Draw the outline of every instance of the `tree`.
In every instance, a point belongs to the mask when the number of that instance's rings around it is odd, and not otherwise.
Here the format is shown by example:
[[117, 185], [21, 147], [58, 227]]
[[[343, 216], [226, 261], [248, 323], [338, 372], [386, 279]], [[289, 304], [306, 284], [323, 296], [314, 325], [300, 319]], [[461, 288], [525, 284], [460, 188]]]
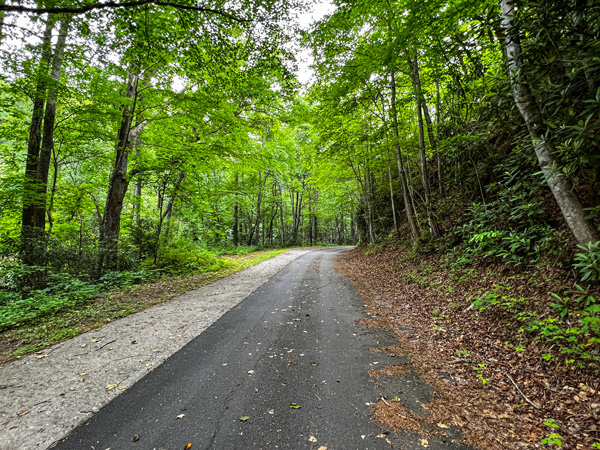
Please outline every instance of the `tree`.
[[516, 12], [513, 0], [501, 0], [502, 22], [505, 32], [507, 68], [509, 72], [514, 100], [526, 124], [533, 143], [537, 158], [546, 180], [560, 208], [566, 222], [578, 242], [583, 245], [600, 240], [600, 233], [586, 218], [583, 206], [563, 172], [558, 162], [554, 156], [555, 150], [551, 140], [551, 132], [545, 124], [536, 101], [528, 84], [525, 64], [523, 59], [518, 26], [514, 23]]

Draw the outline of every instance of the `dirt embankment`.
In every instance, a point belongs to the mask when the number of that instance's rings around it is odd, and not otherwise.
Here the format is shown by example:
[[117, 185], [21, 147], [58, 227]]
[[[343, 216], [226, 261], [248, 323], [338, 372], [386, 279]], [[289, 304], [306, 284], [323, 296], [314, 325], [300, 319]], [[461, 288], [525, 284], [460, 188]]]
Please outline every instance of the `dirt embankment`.
[[568, 273], [555, 268], [546, 267], [539, 271], [496, 265], [474, 265], [453, 270], [441, 262], [439, 257], [422, 255], [411, 257], [405, 252], [391, 246], [366, 256], [363, 247], [341, 255], [337, 267], [356, 285], [365, 299], [369, 313], [377, 316], [369, 325], [392, 329], [402, 342], [401, 348], [420, 372], [421, 377], [438, 388], [434, 400], [424, 407], [429, 411], [426, 416], [416, 417], [396, 402], [388, 404], [380, 403], [375, 410], [375, 418], [392, 427], [402, 427], [425, 420], [433, 426], [452, 426], [461, 429], [468, 443], [477, 448], [489, 450], [536, 448], [558, 448], [558, 440], [564, 449], [585, 449], [600, 448], [600, 381], [591, 369], [584, 371], [557, 358], [547, 361], [543, 357], [551, 345], [526, 332], [520, 331], [526, 321], [502, 306], [481, 311], [474, 310], [471, 303], [485, 292], [502, 290], [511, 299], [524, 299], [522, 310], [548, 316], [556, 313], [550, 306], [550, 292], [557, 292], [557, 280], [572, 284]]

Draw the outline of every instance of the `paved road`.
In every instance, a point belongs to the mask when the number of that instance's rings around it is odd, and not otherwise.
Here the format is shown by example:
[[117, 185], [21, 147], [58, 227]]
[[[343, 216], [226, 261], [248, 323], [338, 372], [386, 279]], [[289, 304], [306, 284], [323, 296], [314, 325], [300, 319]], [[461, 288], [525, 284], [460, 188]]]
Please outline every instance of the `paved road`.
[[[356, 320], [364, 317], [360, 295], [333, 268], [336, 254], [348, 249], [338, 248], [314, 251], [298, 258], [164, 363], [110, 403], [53, 448], [62, 450], [183, 449], [190, 442], [193, 449], [317, 449], [323, 445], [329, 449], [391, 449], [390, 444], [380, 437], [381, 429], [370, 422], [371, 403], [377, 400], [378, 390], [369, 379], [368, 370], [387, 363], [386, 358], [369, 351], [372, 346], [385, 345], [390, 338], [356, 324]], [[401, 438], [402, 448], [422, 448], [420, 437], [411, 435], [393, 437], [395, 443]], [[463, 448], [437, 444], [430, 439], [430, 448]], [[418, 389], [416, 395], [428, 396], [427, 389]], [[300, 405], [298, 409], [290, 408], [290, 404]]]

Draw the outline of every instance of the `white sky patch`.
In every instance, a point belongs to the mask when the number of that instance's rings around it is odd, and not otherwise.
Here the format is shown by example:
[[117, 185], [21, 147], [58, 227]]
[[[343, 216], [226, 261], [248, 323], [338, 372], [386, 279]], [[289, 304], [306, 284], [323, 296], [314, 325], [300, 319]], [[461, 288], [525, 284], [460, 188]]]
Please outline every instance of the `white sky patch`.
[[[309, 10], [299, 15], [298, 20], [299, 25], [302, 30], [308, 31], [314, 23], [320, 20], [328, 14], [331, 14], [335, 9], [335, 5], [329, 0], [314, 2], [310, 5]], [[305, 86], [310, 85], [314, 79], [314, 71], [309, 67], [313, 62], [313, 58], [310, 49], [302, 48], [298, 45], [299, 50], [296, 55], [298, 63], [298, 69], [296, 73], [299, 81]]]

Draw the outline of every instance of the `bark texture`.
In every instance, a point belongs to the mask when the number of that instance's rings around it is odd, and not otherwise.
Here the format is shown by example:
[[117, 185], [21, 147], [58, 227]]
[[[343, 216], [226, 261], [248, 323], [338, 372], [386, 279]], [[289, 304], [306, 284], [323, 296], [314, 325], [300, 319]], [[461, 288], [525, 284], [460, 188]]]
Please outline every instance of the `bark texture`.
[[138, 82], [139, 78], [137, 74], [130, 74], [127, 87], [126, 96], [131, 102], [123, 107], [121, 122], [117, 136], [116, 155], [112, 173], [110, 177], [106, 201], [102, 221], [100, 226], [99, 247], [98, 276], [101, 276], [108, 271], [116, 268], [117, 260], [118, 242], [120, 231], [120, 222], [124, 199], [129, 185], [129, 180], [127, 171], [128, 165], [128, 156], [144, 126], [145, 122], [140, 123], [133, 130], [131, 126], [136, 105]]
[[435, 140], [433, 134], [431, 122], [428, 110], [423, 100], [417, 54], [416, 48], [414, 54], [414, 58], [412, 61], [412, 81], [415, 93], [415, 97], [418, 121], [419, 133], [419, 145], [420, 153], [421, 175], [425, 199], [425, 207], [431, 235], [436, 238], [440, 236], [438, 224], [432, 209], [431, 198], [431, 189], [429, 181], [429, 174], [427, 164], [427, 160], [425, 142], [425, 132], [424, 127], [423, 112], [425, 112], [425, 116], [427, 120], [430, 141], [434, 150], [435, 148]]
[[573, 191], [572, 186], [561, 170], [554, 156], [554, 147], [547, 134], [549, 132], [544, 125], [541, 113], [527, 80], [526, 76], [518, 26], [515, 23], [515, 9], [513, 0], [500, 0], [502, 22], [505, 32], [507, 67], [509, 72], [514, 100], [525, 122], [532, 140], [537, 158], [546, 180], [568, 225], [578, 242], [583, 245], [600, 240], [600, 233], [585, 217], [584, 209], [579, 199]]
[[33, 97], [32, 119], [30, 125], [23, 190], [21, 236], [21, 258], [24, 265], [41, 265], [45, 248], [44, 241], [44, 231], [40, 232], [34, 226], [34, 215], [35, 211], [37, 172], [42, 135], [42, 127], [46, 98], [48, 70], [52, 56], [51, 39], [56, 19], [53, 15], [47, 19], [42, 39], [40, 63], [38, 67], [36, 85]]
[[396, 104], [396, 88], [395, 73], [392, 69], [391, 74], [391, 111], [394, 136], [394, 145], [399, 174], [401, 181], [403, 198], [408, 222], [410, 227], [412, 241], [416, 240], [419, 235], [415, 217], [413, 213], [414, 209], [412, 202], [412, 198], [410, 195], [402, 154], [399, 142], [399, 135]]
[[65, 49], [67, 36], [69, 28], [69, 19], [64, 16], [60, 18], [60, 29], [52, 60], [51, 75], [51, 83], [48, 89], [44, 118], [40, 152], [37, 167], [35, 194], [35, 199], [33, 211], [33, 226], [42, 231], [45, 231], [46, 217], [47, 211], [46, 206], [47, 200], [48, 178], [52, 154], [54, 147], [54, 133], [59, 84], [61, 79], [62, 65]]

